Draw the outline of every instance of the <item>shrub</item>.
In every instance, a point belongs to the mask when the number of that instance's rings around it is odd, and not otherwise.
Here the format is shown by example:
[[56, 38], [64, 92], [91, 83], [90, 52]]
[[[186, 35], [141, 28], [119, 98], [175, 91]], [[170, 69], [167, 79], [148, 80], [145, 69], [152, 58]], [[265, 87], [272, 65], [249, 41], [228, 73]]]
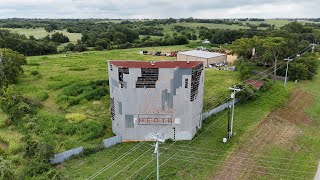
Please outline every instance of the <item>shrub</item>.
[[36, 113], [37, 109], [37, 107], [41, 107], [39, 103], [32, 100], [24, 97], [22, 96], [16, 91], [11, 87], [10, 87], [5, 90], [3, 94], [0, 98], [0, 106], [4, 112], [8, 114], [11, 121], [17, 124], [20, 119], [26, 115], [32, 115]]
[[31, 71], [31, 75], [35, 76], [41, 74], [37, 71]]
[[29, 63], [26, 65], [31, 66], [40, 66], [40, 64], [38, 63]]
[[73, 68], [69, 68], [69, 70], [74, 71], [84, 71], [88, 69], [87, 67], [71, 67]]
[[36, 95], [36, 99], [40, 101], [44, 101], [49, 98], [49, 96], [47, 92], [41, 91], [42, 92], [38, 92]]
[[4, 157], [2, 156], [0, 156], [0, 179], [16, 179], [15, 175], [14, 174], [12, 166], [12, 162], [9, 160], [4, 159]]
[[243, 80], [250, 78], [252, 75], [252, 71], [254, 67], [254, 64], [252, 62], [248, 61], [237, 61], [236, 64], [236, 70], [240, 72], [240, 79]]
[[65, 102], [72, 106], [75, 105], [79, 104], [81, 101], [85, 101], [100, 100], [100, 99], [108, 94], [108, 85], [109, 81], [107, 80], [98, 80], [96, 81], [78, 82], [64, 88], [63, 88], [62, 92], [58, 97], [58, 102]]
[[289, 76], [291, 80], [304, 80], [308, 79], [308, 70], [306, 65], [301, 63], [292, 63], [290, 68], [289, 71], [290, 76]]
[[84, 114], [78, 113], [72, 113], [68, 114], [64, 117], [70, 122], [77, 122], [75, 123], [85, 120], [87, 118]]

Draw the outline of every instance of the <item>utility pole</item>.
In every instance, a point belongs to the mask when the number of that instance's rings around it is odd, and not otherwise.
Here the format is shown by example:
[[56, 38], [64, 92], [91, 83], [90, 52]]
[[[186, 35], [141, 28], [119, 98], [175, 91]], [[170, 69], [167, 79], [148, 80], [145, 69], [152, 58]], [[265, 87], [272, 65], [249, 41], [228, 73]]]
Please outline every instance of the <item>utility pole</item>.
[[154, 153], [156, 157], [156, 162], [157, 168], [156, 166], [157, 176], [157, 180], [159, 180], [160, 177], [159, 172], [159, 154], [160, 156], [159, 151], [159, 142], [163, 142], [161, 143], [165, 142], [165, 140], [161, 138], [159, 134], [155, 134], [157, 135], [152, 137], [154, 138], [152, 139], [156, 140]]
[[236, 92], [242, 91], [240, 90], [242, 89], [237, 89], [236, 86], [235, 86], [228, 88], [234, 92], [231, 94], [231, 98], [233, 99], [232, 102], [232, 113], [231, 122], [230, 133], [229, 131], [230, 135], [229, 136], [231, 137], [233, 133], [233, 128], [234, 116], [234, 112], [235, 98]]
[[287, 80], [288, 72], [289, 62], [293, 61], [293, 59], [287, 58], [283, 60], [287, 61], [287, 64], [285, 77], [284, 86], [286, 87]]
[[312, 53], [314, 53], [315, 46], [318, 44], [313, 44], [315, 43], [309, 45], [313, 46], [312, 47]]
[[232, 138], [231, 137], [230, 135], [231, 129], [231, 113], [230, 115], [231, 109], [231, 104], [228, 108], [228, 139]]

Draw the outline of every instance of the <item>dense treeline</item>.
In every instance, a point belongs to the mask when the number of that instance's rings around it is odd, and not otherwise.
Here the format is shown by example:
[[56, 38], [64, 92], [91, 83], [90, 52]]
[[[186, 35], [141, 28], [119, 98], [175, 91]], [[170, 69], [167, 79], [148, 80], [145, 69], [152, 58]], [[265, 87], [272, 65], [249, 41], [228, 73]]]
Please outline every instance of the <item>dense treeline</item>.
[[[312, 47], [311, 48], [310, 43], [318, 43], [320, 40], [320, 31], [296, 22], [293, 22], [286, 25], [279, 30], [268, 31], [265, 35], [261, 36], [256, 36], [249, 38], [242, 38], [238, 39], [233, 42], [231, 47], [232, 51], [242, 57], [243, 61], [246, 61], [263, 65], [269, 64], [274, 66], [274, 75], [285, 75], [285, 70], [284, 59], [289, 57], [290, 58], [296, 58], [296, 56], [307, 51], [311, 51]], [[314, 56], [311, 55], [295, 60], [289, 68], [289, 72], [291, 80], [312, 79], [316, 72], [318, 62]], [[245, 77], [248, 71], [244, 71], [243, 77]], [[280, 69], [277, 71], [278, 67]]]
[[36, 39], [32, 36], [28, 38], [24, 35], [13, 33], [7, 30], [0, 30], [0, 48], [8, 48], [16, 51], [22, 54], [27, 55], [39, 55], [52, 54], [57, 53], [57, 46], [58, 44], [52, 41], [50, 36], [46, 37], [42, 39]]
[[[213, 44], [230, 44], [237, 39], [242, 38], [251, 38], [255, 36], [269, 36], [273, 34], [281, 34], [281, 37], [287, 35], [285, 33], [296, 34], [300, 41], [305, 40], [311, 42], [319, 41], [315, 34], [316, 28], [320, 28], [313, 24], [309, 24], [305, 25], [295, 22], [290, 23], [279, 30], [273, 25], [267, 23], [262, 19], [206, 19], [183, 18], [179, 19], [168, 18], [170, 19], [161, 19], [134, 21], [125, 20], [117, 22], [112, 22], [105, 19], [76, 19], [72, 20], [64, 19], [60, 20], [40, 19], [33, 19], [29, 20], [23, 19], [16, 19], [0, 20], [0, 27], [23, 28], [31, 28], [42, 27], [49, 32], [57, 30], [66, 30], [70, 33], [82, 33], [82, 38], [75, 44], [69, 44], [65, 46], [64, 51], [83, 51], [92, 48], [96, 50], [111, 49], [117, 49], [137, 47], [176, 45], [187, 44], [189, 40], [207, 39]], [[0, 38], [0, 47], [11, 48], [25, 55], [37, 55], [57, 53], [57, 47], [59, 44], [69, 42], [69, 38], [61, 33], [56, 33], [51, 36], [47, 36], [41, 39], [35, 39], [33, 36], [28, 38], [21, 35], [14, 34], [10, 34], [6, 37]], [[230, 30], [226, 29], [210, 29], [202, 26], [198, 27], [189, 27], [185, 26], [180, 22], [193, 23], [208, 23], [234, 25], [241, 25], [249, 27], [251, 29]], [[245, 21], [257, 21], [263, 23], [257, 24], [245, 23]]]
[[207, 39], [211, 41], [209, 42], [216, 44], [220, 44], [231, 43], [237, 39], [241, 38], [242, 37], [247, 37], [249, 38], [254, 36], [258, 36], [265, 35], [266, 33], [266, 31], [250, 30], [232, 30], [214, 29], [210, 29], [205, 27], [201, 27], [199, 33], [199, 37], [202, 39]]

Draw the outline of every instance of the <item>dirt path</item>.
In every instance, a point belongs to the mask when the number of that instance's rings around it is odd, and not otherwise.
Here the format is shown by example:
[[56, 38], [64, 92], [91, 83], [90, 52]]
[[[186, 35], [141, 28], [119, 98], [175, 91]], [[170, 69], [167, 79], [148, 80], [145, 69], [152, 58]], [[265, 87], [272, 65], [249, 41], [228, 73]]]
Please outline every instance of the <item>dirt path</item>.
[[279, 147], [284, 147], [297, 148], [294, 144], [294, 141], [300, 132], [299, 128], [294, 124], [299, 123], [303, 123], [307, 125], [312, 125], [312, 121], [306, 114], [306, 109], [312, 105], [312, 96], [309, 94], [301, 90], [295, 90], [286, 106], [270, 113], [260, 124], [258, 124], [254, 131], [249, 134], [245, 139], [247, 139], [235, 152], [230, 155], [221, 169], [212, 179], [225, 179], [229, 180], [238, 179], [254, 179], [257, 175], [261, 176], [269, 174], [268, 169], [262, 166], [256, 165], [261, 161], [262, 157], [256, 155], [263, 155], [268, 148], [272, 146]]

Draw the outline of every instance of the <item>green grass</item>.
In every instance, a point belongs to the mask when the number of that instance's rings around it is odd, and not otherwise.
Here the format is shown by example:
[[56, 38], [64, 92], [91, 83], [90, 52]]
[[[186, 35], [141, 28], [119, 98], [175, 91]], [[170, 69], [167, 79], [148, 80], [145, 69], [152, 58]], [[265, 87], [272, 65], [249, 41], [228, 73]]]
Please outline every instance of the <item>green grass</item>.
[[[161, 149], [163, 153], [160, 157], [160, 163], [169, 161], [161, 167], [161, 178], [166, 179], [206, 179], [210, 177], [222, 166], [225, 159], [229, 153], [233, 151], [240, 142], [247, 131], [254, 128], [256, 124], [272, 110], [280, 106], [287, 98], [290, 91], [284, 89], [280, 83], [278, 85], [262, 95], [259, 99], [250, 102], [242, 103], [236, 107], [236, 119], [234, 128], [237, 135], [227, 144], [222, 144], [222, 138], [226, 137], [227, 119], [225, 112], [223, 112], [206, 120], [202, 128], [193, 141], [177, 142], [173, 143], [171, 142], [159, 145], [162, 147], [171, 147], [167, 150]], [[121, 144], [93, 155], [82, 158], [72, 160], [65, 163], [62, 169], [67, 178], [72, 179], [84, 179], [101, 169], [126, 152], [137, 143], [123, 143]], [[97, 179], [106, 179], [111, 177], [125, 167], [123, 172], [118, 174], [117, 179], [125, 179], [137, 172], [131, 179], [142, 179], [155, 169], [155, 163], [152, 149], [148, 143], [143, 145], [126, 157], [102, 173]], [[199, 151], [195, 148], [204, 148], [219, 151], [219, 156], [211, 154], [198, 154], [204, 151]], [[147, 166], [138, 171], [143, 165], [153, 159], [153, 161]], [[146, 151], [146, 154], [134, 162], [134, 160]], [[155, 179], [155, 173], [153, 172], [149, 179]], [[167, 160], [174, 155], [174, 159]], [[132, 161], [132, 164], [125, 169]], [[208, 159], [210, 159], [210, 163], [208, 165]]]
[[[181, 46], [173, 46], [129, 49], [121, 50], [99, 51], [92, 51], [81, 53], [61, 54], [42, 56], [27, 57], [28, 65], [24, 66], [25, 72], [16, 88], [23, 95], [41, 102], [44, 105], [39, 114], [41, 120], [40, 124], [43, 135], [47, 141], [55, 146], [55, 152], [59, 152], [80, 146], [89, 147], [93, 147], [99, 145], [102, 139], [112, 136], [109, 106], [109, 94], [98, 99], [92, 99], [90, 94], [99, 93], [101, 87], [91, 87], [90, 83], [99, 80], [103, 81], [108, 80], [107, 65], [106, 60], [140, 60], [144, 61], [159, 60], [176, 60], [172, 57], [141, 55], [138, 53], [142, 49], [150, 51], [160, 51], [167, 52], [191, 49], [183, 45]], [[205, 93], [204, 104], [205, 110], [212, 108], [222, 101], [228, 91], [228, 87], [237, 81], [237, 73], [235, 72], [212, 70], [205, 70]], [[86, 136], [84, 128], [82, 133], [74, 130], [84, 127], [91, 128], [96, 128], [98, 123], [103, 129], [98, 128], [95, 132], [97, 136]], [[76, 123], [67, 120], [65, 115], [76, 113], [81, 114], [86, 118]], [[87, 91], [86, 93], [70, 94], [69, 91], [74, 88], [79, 90], [83, 89]], [[38, 72], [38, 75], [32, 75], [32, 72]], [[88, 127], [88, 122], [92, 122], [92, 126]], [[71, 125], [74, 128], [70, 129]], [[109, 90], [107, 86], [105, 89]]]
[[33, 29], [33, 28], [28, 29], [22, 28], [3, 28], [1, 29], [6, 29], [11, 31], [12, 32], [25, 35], [28, 37], [31, 36], [33, 36], [38, 39], [47, 36], [48, 34], [50, 35], [56, 32], [62, 33], [67, 36], [69, 37], [70, 41], [71, 42], [75, 43], [79, 38], [80, 40], [82, 35], [79, 33], [70, 33], [65, 30], [61, 31], [62, 30], [57, 30], [49, 33], [43, 28], [37, 28]]
[[[305, 179], [313, 179], [319, 162], [320, 157], [319, 153], [320, 147], [320, 130], [319, 132], [320, 124], [320, 90], [319, 92], [320, 84], [320, 76], [316, 75], [312, 81], [302, 81], [298, 86], [298, 88], [312, 95], [313, 103], [311, 107], [307, 109], [307, 113], [311, 117], [313, 122], [311, 125], [300, 123], [296, 125], [300, 132], [298, 136], [294, 141], [294, 145], [283, 148], [275, 147], [270, 147], [265, 155], [270, 156], [274, 159], [274, 158], [278, 158], [277, 161], [284, 163], [291, 163], [285, 167], [280, 164], [268, 163], [266, 162], [260, 165], [269, 167], [278, 168], [288, 168], [293, 171], [287, 171], [283, 173], [284, 175], [304, 178]], [[312, 173], [295, 172], [300, 171], [310, 172]], [[287, 158], [291, 160], [283, 159], [281, 161], [281, 158]], [[320, 72], [320, 67], [317, 71]], [[292, 164], [299, 164], [297, 166]]]

